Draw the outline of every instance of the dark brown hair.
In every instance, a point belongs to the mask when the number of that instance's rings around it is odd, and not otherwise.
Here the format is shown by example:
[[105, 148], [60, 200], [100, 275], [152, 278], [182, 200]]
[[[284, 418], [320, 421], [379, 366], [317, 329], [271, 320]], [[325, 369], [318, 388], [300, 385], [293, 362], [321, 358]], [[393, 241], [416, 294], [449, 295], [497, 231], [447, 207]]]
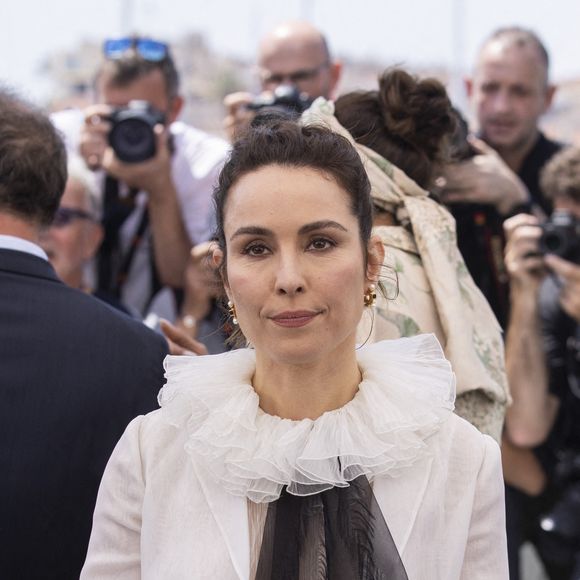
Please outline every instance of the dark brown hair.
[[67, 176], [66, 153], [63, 141], [47, 116], [34, 106], [22, 100], [9, 90], [0, 87], [0, 211], [9, 212], [24, 220], [41, 225], [50, 224], [58, 207], [65, 187]]
[[[224, 211], [230, 189], [242, 176], [263, 167], [271, 165], [300, 168], [313, 168], [322, 172], [333, 178], [350, 196], [352, 214], [358, 218], [361, 241], [365, 249], [370, 238], [372, 226], [372, 205], [370, 195], [370, 184], [358, 153], [347, 139], [324, 127], [311, 125], [303, 126], [289, 120], [272, 118], [251, 128], [239, 139], [234, 143], [230, 156], [220, 174], [218, 184], [214, 192], [214, 200], [217, 224], [215, 237], [225, 256], [226, 244], [224, 232]], [[225, 258], [221, 268], [225, 277]]]
[[452, 107], [444, 86], [435, 79], [420, 80], [401, 69], [388, 69], [379, 78], [379, 89], [372, 91], [357, 91], [342, 96], [335, 102], [335, 117], [351, 134], [357, 142], [372, 149], [401, 169], [425, 189], [430, 189], [436, 164], [447, 162], [447, 139], [454, 129], [455, 123], [452, 113]]
[[551, 158], [542, 171], [540, 181], [541, 188], [548, 198], [552, 199], [565, 197], [577, 203], [580, 203], [580, 148], [576, 147], [568, 147]]

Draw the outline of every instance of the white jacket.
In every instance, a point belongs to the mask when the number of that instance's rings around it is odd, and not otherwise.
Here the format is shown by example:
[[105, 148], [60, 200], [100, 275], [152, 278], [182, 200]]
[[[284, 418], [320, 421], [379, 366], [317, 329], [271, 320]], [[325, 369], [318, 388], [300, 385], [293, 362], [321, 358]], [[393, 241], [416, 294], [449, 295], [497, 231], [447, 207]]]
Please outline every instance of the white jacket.
[[[449, 391], [453, 378], [434, 338], [425, 336], [373, 344], [358, 352], [363, 381], [355, 399], [339, 410], [327, 413], [315, 421], [285, 421], [265, 414], [258, 409], [257, 396], [245, 382], [252, 372], [253, 354], [248, 350], [209, 357], [168, 359], [168, 384], [161, 396], [162, 409], [132, 422], [114, 451], [101, 484], [88, 554], [81, 579], [208, 580], [249, 580], [250, 546], [247, 499], [268, 484], [262, 461], [252, 479], [223, 468], [228, 462], [239, 463], [259, 437], [260, 456], [270, 453], [278, 473], [304, 459], [313, 443], [335, 447], [339, 456], [345, 445], [340, 429], [350, 430], [348, 442], [374, 460], [366, 465], [363, 455], [358, 459], [371, 484], [410, 580], [508, 580], [502, 474], [499, 448], [493, 440], [450, 412]], [[375, 467], [382, 446], [387, 463]], [[409, 372], [419, 377], [422, 385], [409, 379]], [[390, 409], [388, 400], [405, 409]], [[199, 378], [205, 376], [207, 385], [199, 386]], [[353, 435], [352, 422], [361, 428]], [[400, 397], [406, 391], [407, 404]], [[338, 471], [331, 478], [341, 478]]]

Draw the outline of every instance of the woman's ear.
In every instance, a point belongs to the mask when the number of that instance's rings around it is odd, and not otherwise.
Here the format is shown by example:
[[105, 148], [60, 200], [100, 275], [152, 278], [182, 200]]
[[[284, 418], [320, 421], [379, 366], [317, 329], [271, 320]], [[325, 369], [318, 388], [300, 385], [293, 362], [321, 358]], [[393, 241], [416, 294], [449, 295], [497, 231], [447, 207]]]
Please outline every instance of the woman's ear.
[[369, 281], [376, 284], [379, 280], [382, 266], [384, 261], [385, 253], [384, 246], [379, 236], [374, 235], [370, 239], [367, 246], [367, 267], [366, 276]]
[[211, 257], [212, 267], [218, 271], [223, 262], [224, 256], [223, 251], [215, 244], [211, 249]]
[[225, 274], [225, 269], [222, 267], [224, 263], [224, 258], [225, 258], [223, 250], [216, 243], [211, 246], [211, 267], [215, 269], [221, 279], [223, 285], [228, 299], [230, 299], [229, 288], [227, 281], [227, 277]]

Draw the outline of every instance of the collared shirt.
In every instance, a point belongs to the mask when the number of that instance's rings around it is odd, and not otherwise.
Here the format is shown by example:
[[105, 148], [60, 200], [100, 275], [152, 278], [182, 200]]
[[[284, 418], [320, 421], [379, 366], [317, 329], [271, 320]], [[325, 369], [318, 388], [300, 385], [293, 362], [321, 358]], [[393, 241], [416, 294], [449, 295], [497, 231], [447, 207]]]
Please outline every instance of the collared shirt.
[[48, 261], [47, 255], [41, 247], [32, 242], [19, 237], [8, 235], [0, 235], [0, 249], [6, 249], [19, 251], [34, 255], [47, 261]]

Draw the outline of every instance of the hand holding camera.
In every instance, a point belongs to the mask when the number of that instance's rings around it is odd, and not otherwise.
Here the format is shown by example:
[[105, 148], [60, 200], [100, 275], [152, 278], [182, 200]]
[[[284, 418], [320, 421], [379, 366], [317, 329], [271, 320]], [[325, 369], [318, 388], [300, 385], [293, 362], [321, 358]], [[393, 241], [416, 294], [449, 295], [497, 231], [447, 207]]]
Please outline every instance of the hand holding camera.
[[544, 261], [538, 250], [542, 231], [538, 217], [526, 214], [519, 214], [504, 221], [504, 231], [506, 236], [505, 265], [510, 277], [512, 292], [519, 292], [533, 295], [535, 301], [540, 284], [546, 273]]
[[558, 279], [561, 287], [560, 302], [564, 310], [576, 320], [580, 322], [580, 221], [571, 212], [557, 211], [542, 225], [535, 216], [520, 214], [509, 219], [503, 224], [507, 240], [505, 258], [506, 267], [510, 275], [513, 290], [536, 293], [540, 281], [549, 269]]
[[307, 94], [300, 92], [294, 85], [280, 85], [272, 91], [266, 91], [254, 98], [250, 93], [239, 92], [228, 95], [224, 100], [224, 104], [228, 112], [224, 122], [224, 126], [232, 142], [238, 135], [249, 126], [257, 114], [279, 113], [297, 117], [304, 111], [309, 108], [313, 101]]
[[100, 104], [88, 107], [84, 112], [85, 116], [84, 124], [81, 129], [79, 151], [85, 162], [90, 169], [95, 170], [102, 168], [103, 155], [108, 145], [108, 135], [111, 128], [111, 123], [107, 120], [112, 108], [107, 105]]
[[85, 113], [85, 123], [81, 133], [80, 151], [88, 166], [93, 170], [102, 168], [110, 175], [125, 183], [130, 187], [147, 191], [154, 194], [158, 190], [162, 190], [171, 178], [171, 156], [169, 139], [164, 125], [165, 116], [145, 101], [132, 101], [125, 107], [116, 108], [106, 105], [98, 105], [88, 108]]

